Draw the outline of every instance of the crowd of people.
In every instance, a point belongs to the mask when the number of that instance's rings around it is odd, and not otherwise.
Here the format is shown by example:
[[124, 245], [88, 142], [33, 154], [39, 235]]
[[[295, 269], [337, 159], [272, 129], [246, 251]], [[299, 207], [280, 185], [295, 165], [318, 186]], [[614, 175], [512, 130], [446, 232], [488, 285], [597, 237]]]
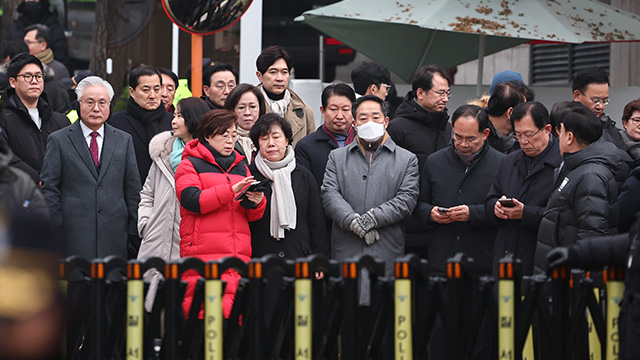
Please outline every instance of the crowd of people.
[[[49, 99], [62, 91], [54, 85], [47, 91], [47, 71], [65, 72], [47, 45], [51, 36], [47, 28], [33, 23], [22, 31], [27, 50], [13, 54], [5, 69], [9, 86], [2, 96], [3, 107], [0, 122], [0, 189], [7, 214], [32, 214], [49, 219], [52, 231], [49, 241], [62, 253], [91, 259], [115, 255], [125, 258], [161, 257], [167, 261], [192, 256], [207, 261], [233, 256], [245, 261], [271, 253], [288, 260], [319, 253], [340, 261], [364, 253], [384, 262], [390, 276], [394, 259], [408, 252], [425, 257], [433, 274], [445, 274], [447, 259], [462, 251], [473, 258], [479, 275], [497, 275], [497, 262], [508, 253], [521, 260], [525, 276], [546, 272], [548, 254], [556, 264], [577, 261], [587, 238], [627, 233], [635, 220], [640, 172], [635, 166], [640, 154], [640, 98], [625, 105], [620, 130], [604, 110], [609, 103], [609, 80], [606, 71], [593, 67], [576, 73], [571, 93], [549, 111], [513, 70], [496, 74], [489, 95], [453, 110], [451, 118], [447, 104], [452, 95], [448, 73], [435, 64], [416, 70], [411, 89], [391, 111], [387, 97], [392, 87], [389, 71], [379, 64], [365, 62], [352, 71], [353, 87], [342, 83], [326, 85], [321, 95], [322, 124], [317, 128], [311, 108], [288, 86], [293, 60], [281, 46], [266, 47], [256, 60], [257, 84], [238, 84], [238, 74], [228, 63], [209, 66], [203, 70], [203, 97], [175, 99], [178, 77], [169, 70], [143, 64], [131, 70], [128, 81], [130, 96], [124, 110], [112, 114], [113, 88], [107, 81], [84, 71], [72, 78], [76, 98], [77, 122], [63, 116]], [[225, 274], [224, 315], [229, 316], [240, 275], [229, 269]], [[368, 274], [362, 272], [359, 304], [369, 305]], [[189, 309], [197, 275], [189, 272], [185, 311]], [[145, 276], [154, 294], [161, 275], [150, 271]], [[621, 253], [628, 252], [630, 242], [623, 236]], [[147, 297], [146, 307], [150, 309], [154, 296]], [[580, 243], [580, 248], [561, 249]]]

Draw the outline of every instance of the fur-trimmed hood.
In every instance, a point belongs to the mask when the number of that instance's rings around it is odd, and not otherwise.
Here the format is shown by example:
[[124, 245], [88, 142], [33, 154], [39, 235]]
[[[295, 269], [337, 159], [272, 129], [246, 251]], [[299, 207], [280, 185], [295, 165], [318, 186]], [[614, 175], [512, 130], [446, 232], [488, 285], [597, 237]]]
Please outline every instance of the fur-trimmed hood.
[[152, 138], [149, 144], [149, 153], [152, 160], [155, 161], [159, 159], [169, 161], [169, 157], [171, 152], [173, 148], [173, 143], [175, 139], [173, 135], [172, 131], [165, 131], [158, 134]]

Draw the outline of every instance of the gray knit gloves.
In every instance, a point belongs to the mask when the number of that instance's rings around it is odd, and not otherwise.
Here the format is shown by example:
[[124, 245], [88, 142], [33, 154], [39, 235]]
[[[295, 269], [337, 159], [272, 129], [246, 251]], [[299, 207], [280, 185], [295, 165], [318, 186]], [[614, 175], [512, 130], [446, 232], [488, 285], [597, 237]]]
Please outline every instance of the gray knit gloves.
[[360, 237], [360, 238], [364, 238], [367, 245], [371, 245], [380, 238], [378, 231], [374, 228], [378, 225], [372, 210], [368, 210], [364, 215], [355, 214], [350, 225], [350, 230]]

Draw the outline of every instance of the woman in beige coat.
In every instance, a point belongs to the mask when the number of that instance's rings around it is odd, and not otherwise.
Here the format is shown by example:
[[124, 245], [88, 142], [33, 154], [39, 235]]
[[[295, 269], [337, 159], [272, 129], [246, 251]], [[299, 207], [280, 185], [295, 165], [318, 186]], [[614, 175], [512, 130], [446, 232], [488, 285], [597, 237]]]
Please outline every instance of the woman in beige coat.
[[[180, 216], [180, 205], [176, 196], [175, 183], [175, 170], [180, 160], [185, 143], [193, 139], [200, 119], [209, 109], [205, 102], [198, 98], [185, 98], [178, 102], [172, 123], [173, 131], [162, 132], [152, 138], [149, 144], [149, 153], [153, 162], [140, 195], [141, 199], [138, 210], [138, 231], [142, 241], [138, 255], [138, 259], [153, 257], [158, 257], [166, 261], [180, 259], [180, 236], [179, 232]], [[148, 270], [144, 277], [145, 281], [149, 282], [150, 286], [145, 303], [146, 310], [150, 312], [161, 276], [156, 270]]]

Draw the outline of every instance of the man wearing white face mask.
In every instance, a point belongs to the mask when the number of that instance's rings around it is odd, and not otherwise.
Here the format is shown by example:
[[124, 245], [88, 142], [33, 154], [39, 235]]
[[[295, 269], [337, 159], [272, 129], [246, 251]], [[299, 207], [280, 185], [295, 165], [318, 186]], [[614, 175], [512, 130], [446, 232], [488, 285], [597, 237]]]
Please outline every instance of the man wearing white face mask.
[[[384, 101], [373, 95], [367, 95], [356, 100], [352, 109], [353, 121], [357, 131], [356, 141], [344, 147], [336, 149], [330, 153], [321, 189], [322, 202], [326, 213], [333, 221], [331, 241], [331, 258], [341, 260], [362, 254], [367, 254], [386, 263], [386, 275], [391, 276], [393, 272], [393, 261], [404, 254], [405, 243], [403, 220], [411, 214], [416, 205], [419, 192], [419, 184], [418, 161], [415, 155], [395, 144], [386, 131], [389, 121]], [[359, 296], [361, 305], [370, 305], [368, 273], [363, 273]]]

